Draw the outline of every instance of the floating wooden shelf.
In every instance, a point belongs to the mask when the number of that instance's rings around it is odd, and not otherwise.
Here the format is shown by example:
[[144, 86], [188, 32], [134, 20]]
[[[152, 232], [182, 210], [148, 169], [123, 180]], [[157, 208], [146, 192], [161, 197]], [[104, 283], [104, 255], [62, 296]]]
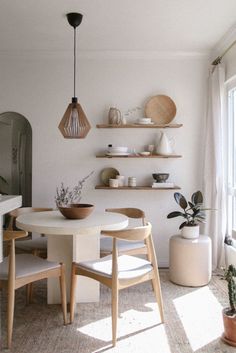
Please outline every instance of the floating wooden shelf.
[[171, 187], [165, 188], [153, 188], [150, 186], [141, 186], [131, 187], [127, 186], [119, 187], [113, 187], [102, 185], [99, 185], [95, 186], [95, 189], [115, 190], [156, 190], [177, 190], [182, 189], [178, 186]]
[[96, 127], [99, 128], [109, 128], [113, 129], [122, 128], [179, 128], [183, 126], [183, 124], [146, 124], [125, 124], [121, 125], [103, 124], [97, 124]]
[[153, 155], [145, 156], [137, 154], [133, 155], [132, 154], [125, 156], [109, 156], [105, 154], [100, 154], [95, 156], [97, 157], [95, 158], [129, 158], [141, 158], [139, 159], [148, 158], [180, 158], [183, 156], [181, 155], [167, 155], [169, 156], [155, 155], [155, 154]]

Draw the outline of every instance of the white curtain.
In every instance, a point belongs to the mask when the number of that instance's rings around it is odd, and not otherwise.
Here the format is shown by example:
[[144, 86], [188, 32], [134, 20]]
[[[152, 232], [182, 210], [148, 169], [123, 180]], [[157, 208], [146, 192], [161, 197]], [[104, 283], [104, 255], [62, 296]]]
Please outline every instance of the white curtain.
[[224, 156], [225, 154], [225, 125], [226, 121], [225, 108], [225, 89], [224, 85], [225, 79], [225, 70], [223, 64], [219, 64], [216, 66], [212, 67], [209, 74], [208, 95], [208, 106], [206, 118], [204, 155], [203, 182], [204, 204], [207, 207], [214, 209], [213, 211], [206, 211], [207, 215], [207, 221], [204, 227], [204, 234], [209, 235], [212, 240], [213, 269], [224, 265], [224, 240], [226, 232], [226, 207], [225, 168]]

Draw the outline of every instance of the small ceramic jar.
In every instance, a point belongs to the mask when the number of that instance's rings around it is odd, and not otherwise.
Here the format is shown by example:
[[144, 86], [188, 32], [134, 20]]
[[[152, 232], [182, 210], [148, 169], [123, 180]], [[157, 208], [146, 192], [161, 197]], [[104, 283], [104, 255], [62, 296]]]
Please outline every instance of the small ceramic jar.
[[119, 175], [117, 175], [116, 178], [118, 181], [118, 185], [122, 187], [123, 186], [125, 185], [125, 176]]
[[132, 187], [136, 187], [136, 178], [134, 177], [129, 177], [128, 180], [128, 186]]
[[152, 154], [153, 154], [155, 147], [155, 145], [154, 144], [150, 144], [149, 146], [148, 144], [148, 151]]
[[118, 187], [119, 185], [119, 180], [117, 179], [109, 179], [109, 186], [112, 187]]

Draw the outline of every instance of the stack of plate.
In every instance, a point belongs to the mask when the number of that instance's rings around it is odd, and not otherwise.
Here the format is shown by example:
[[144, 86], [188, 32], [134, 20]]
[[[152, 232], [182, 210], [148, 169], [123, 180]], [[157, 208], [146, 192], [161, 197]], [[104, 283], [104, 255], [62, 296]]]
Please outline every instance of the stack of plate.
[[115, 156], [127, 156], [129, 155], [128, 148], [129, 147], [109, 147], [109, 151], [106, 152], [106, 155]]
[[137, 120], [137, 124], [144, 124], [142, 125], [149, 124], [153, 124], [153, 121], [152, 123], [151, 118], [141, 118]]

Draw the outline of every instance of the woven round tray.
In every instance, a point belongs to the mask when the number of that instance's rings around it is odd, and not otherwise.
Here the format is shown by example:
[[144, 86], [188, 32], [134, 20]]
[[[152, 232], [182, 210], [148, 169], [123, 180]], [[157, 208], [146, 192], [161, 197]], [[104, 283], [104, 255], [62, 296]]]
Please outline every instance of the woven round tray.
[[176, 114], [176, 106], [174, 102], [169, 96], [163, 95], [158, 95], [151, 97], [148, 101], [145, 107], [145, 113], [146, 117], [151, 118], [154, 123], [158, 124], [169, 124], [174, 118]]

